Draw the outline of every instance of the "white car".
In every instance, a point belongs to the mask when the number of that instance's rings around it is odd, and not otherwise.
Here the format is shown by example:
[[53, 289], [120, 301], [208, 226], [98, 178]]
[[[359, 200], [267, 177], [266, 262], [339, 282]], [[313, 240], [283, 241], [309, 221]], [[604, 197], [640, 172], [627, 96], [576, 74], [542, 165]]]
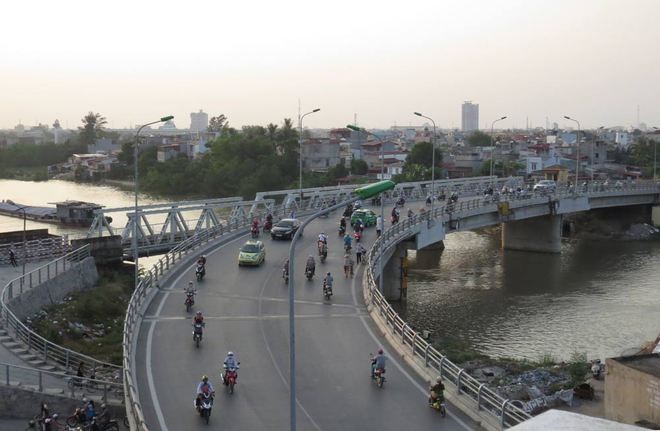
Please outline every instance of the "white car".
[[536, 192], [554, 192], [556, 189], [556, 185], [555, 181], [551, 180], [542, 180], [540, 181], [534, 185], [533, 190]]

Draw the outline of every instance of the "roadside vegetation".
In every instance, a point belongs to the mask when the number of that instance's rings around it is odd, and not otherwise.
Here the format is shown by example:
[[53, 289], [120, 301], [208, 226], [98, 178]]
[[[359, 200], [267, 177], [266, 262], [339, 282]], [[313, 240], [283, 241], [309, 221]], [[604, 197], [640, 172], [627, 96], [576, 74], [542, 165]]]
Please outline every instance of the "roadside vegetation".
[[122, 334], [125, 311], [133, 289], [133, 266], [123, 266], [119, 269], [100, 269], [100, 279], [95, 288], [73, 293], [62, 303], [46, 308], [31, 321], [32, 328], [43, 337], [55, 343], [106, 362], [121, 365], [122, 357]]

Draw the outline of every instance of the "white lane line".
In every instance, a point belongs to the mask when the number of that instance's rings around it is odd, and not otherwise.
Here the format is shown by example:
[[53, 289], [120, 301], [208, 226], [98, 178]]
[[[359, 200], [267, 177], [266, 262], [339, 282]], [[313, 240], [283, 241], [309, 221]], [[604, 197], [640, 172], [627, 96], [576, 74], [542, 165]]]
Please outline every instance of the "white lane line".
[[[263, 320], [267, 320], [288, 319], [288, 314], [282, 314], [278, 315], [249, 315], [227, 316], [204, 316], [205, 321], [207, 320], [230, 321], [235, 321], [252, 320], [256, 321]], [[296, 314], [296, 318], [307, 319], [330, 318], [337, 318], [350, 317], [352, 318], [364, 316], [368, 316], [368, 313], [348, 313], [346, 314]], [[168, 321], [189, 320], [191, 317], [173, 316], [167, 316], [163, 317], [153, 316], [145, 316], [143, 320], [152, 322], [161, 321]]]
[[[150, 325], [147, 341], [146, 350], [146, 368], [148, 384], [151, 394], [152, 404], [162, 431], [168, 431], [158, 398], [153, 377], [152, 362], [151, 358], [153, 334], [156, 323], [156, 321], [152, 321]], [[159, 316], [161, 312], [166, 300], [170, 293], [166, 291], [163, 296], [154, 316]], [[234, 242], [246, 235], [242, 235], [232, 240], [213, 250], [209, 255], [214, 254], [225, 246]], [[188, 272], [184, 271], [174, 280], [174, 284], [177, 284]]]
[[[261, 321], [260, 325], [263, 341], [269, 355], [272, 363], [276, 371], [283, 383], [286, 388], [290, 391], [290, 387], [279, 366], [278, 366], [273, 353], [267, 340], [263, 323], [263, 321]], [[321, 427], [314, 420], [309, 413], [304, 407], [298, 398], [296, 396], [296, 404], [301, 410], [304, 414], [309, 420], [316, 430], [321, 431]], [[263, 295], [266, 286], [272, 277], [270, 276], [265, 278], [261, 288], [260, 295]], [[262, 303], [263, 302], [259, 301], [258, 306], [258, 313], [261, 314], [262, 307]]]
[[[388, 355], [389, 359], [406, 378], [426, 396], [429, 392], [413, 378], [394, 357], [393, 355]], [[364, 316], [360, 316], [359, 318], [365, 328], [373, 340], [375, 341], [376, 345], [382, 345], [381, 340], [377, 337], [369, 326]], [[447, 414], [466, 430], [475, 431], [470, 426], [454, 414], [448, 409]], [[351, 284], [351, 288], [353, 292], [353, 299], [356, 306], [358, 306], [355, 285], [356, 278], [354, 278]]]

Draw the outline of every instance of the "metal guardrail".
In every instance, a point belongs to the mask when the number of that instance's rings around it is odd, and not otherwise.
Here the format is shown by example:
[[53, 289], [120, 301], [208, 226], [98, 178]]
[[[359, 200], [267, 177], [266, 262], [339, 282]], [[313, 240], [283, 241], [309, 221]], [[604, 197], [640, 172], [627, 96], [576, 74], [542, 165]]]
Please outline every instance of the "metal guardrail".
[[102, 361], [66, 348], [47, 340], [29, 328], [14, 315], [7, 302], [19, 296], [44, 282], [49, 280], [69, 270], [84, 259], [90, 256], [90, 246], [86, 245], [59, 258], [33, 270], [11, 281], [5, 286], [0, 294], [0, 317], [13, 338], [23, 343], [28, 350], [34, 353], [45, 361], [51, 361], [62, 366], [67, 370], [71, 370], [82, 362], [88, 370], [95, 369], [98, 376], [113, 375], [122, 367]]
[[21, 264], [28, 261], [39, 260], [66, 253], [70, 250], [66, 237], [51, 238], [45, 238], [26, 241], [24, 246], [23, 242], [15, 242], [11, 244], [4, 244], [0, 245], [0, 264], [10, 264], [9, 251], [10, 249], [14, 251], [17, 262]]
[[[6, 363], [0, 363], [0, 369], [5, 368], [1, 375], [2, 383], [8, 386], [18, 386], [27, 389], [31, 389], [37, 392], [45, 392], [45, 388], [60, 390], [65, 394], [72, 398], [82, 398], [82, 394], [86, 396], [99, 394], [104, 402], [112, 399], [123, 401], [124, 395], [123, 391], [124, 389], [123, 384], [119, 381], [110, 381], [97, 379], [79, 378], [65, 373], [48, 371]], [[121, 373], [117, 373], [117, 379], [121, 378]]]
[[[403, 219], [382, 233], [381, 237], [377, 239], [367, 253], [367, 276], [365, 280], [369, 302], [375, 306], [384, 322], [391, 328], [392, 335], [399, 338], [403, 346], [409, 346], [412, 356], [420, 358], [426, 367], [434, 370], [453, 385], [459, 395], [467, 395], [475, 404], [475, 409], [487, 412], [497, 418], [503, 428], [513, 426], [531, 418], [525, 411], [511, 404], [510, 400], [502, 398], [492, 390], [472, 377], [463, 369], [453, 363], [426, 341], [401, 318], [387, 301], [378, 289], [374, 272], [377, 267], [381, 247], [385, 251], [395, 246], [401, 241], [410, 236], [410, 232], [417, 224], [426, 223], [431, 219], [444, 223], [451, 218], [472, 215], [476, 209], [488, 207], [491, 212], [497, 203], [490, 199], [478, 198], [452, 203], [444, 203], [434, 209], [433, 213], [427, 212]], [[650, 182], [643, 182], [620, 187], [604, 187], [598, 184], [576, 191], [571, 188], [565, 188], [550, 194], [535, 193], [502, 195], [500, 199], [512, 201], [533, 199], [543, 203], [549, 198], [564, 198], [578, 196], [595, 197], [621, 194], [621, 192], [660, 192], [660, 183]]]

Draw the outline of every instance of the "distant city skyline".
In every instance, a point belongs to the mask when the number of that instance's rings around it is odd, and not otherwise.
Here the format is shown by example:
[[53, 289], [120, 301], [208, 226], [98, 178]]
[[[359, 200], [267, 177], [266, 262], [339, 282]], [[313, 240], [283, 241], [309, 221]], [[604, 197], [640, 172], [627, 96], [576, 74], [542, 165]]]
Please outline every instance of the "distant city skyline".
[[584, 128], [636, 126], [638, 121], [660, 128], [660, 57], [656, 55], [660, 29], [655, 22], [660, 13], [660, 1], [644, 0], [522, 1], [415, 1], [405, 4], [337, 1], [329, 8], [302, 1], [234, 3], [198, 2], [192, 7], [176, 2], [131, 2], [119, 0], [110, 6], [95, 3], [81, 4], [39, 1], [7, 3], [2, 11], [8, 18], [0, 29], [0, 129], [10, 129], [17, 125], [51, 124], [58, 118], [63, 128], [77, 128], [88, 110], [103, 114], [112, 128], [126, 128], [172, 114], [178, 127], [189, 128], [190, 114], [202, 108], [210, 117], [225, 114], [231, 126], [280, 124], [285, 117], [297, 121], [299, 102], [304, 112], [320, 107], [322, 111], [305, 119], [305, 127], [330, 128], [352, 123], [355, 114], [360, 125], [371, 129], [424, 124], [413, 111], [432, 117], [440, 128], [460, 128], [462, 101], [472, 100], [479, 104], [479, 129], [486, 129], [495, 118], [508, 116], [497, 128], [541, 126], [554, 123], [571, 128], [564, 115], [578, 119]]

